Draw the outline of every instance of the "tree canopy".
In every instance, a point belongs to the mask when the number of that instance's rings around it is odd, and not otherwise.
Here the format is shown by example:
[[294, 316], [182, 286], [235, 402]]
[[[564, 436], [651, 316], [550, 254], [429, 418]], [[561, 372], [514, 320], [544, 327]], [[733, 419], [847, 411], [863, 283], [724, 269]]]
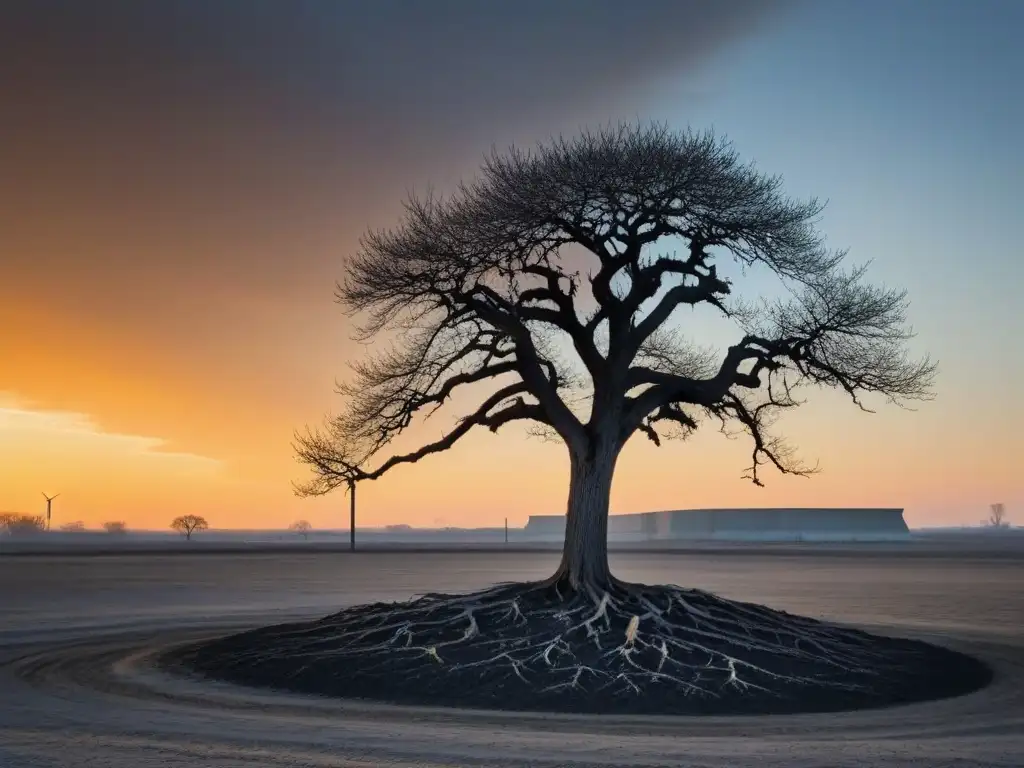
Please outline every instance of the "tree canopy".
[[[778, 414], [801, 403], [800, 391], [815, 386], [838, 388], [863, 408], [866, 393], [900, 404], [929, 397], [935, 364], [909, 355], [906, 292], [868, 282], [865, 265], [850, 265], [845, 251], [829, 249], [816, 224], [824, 206], [817, 199], [795, 200], [783, 193], [782, 181], [741, 160], [731, 143], [709, 132], [673, 131], [664, 126], [626, 125], [559, 139], [530, 151], [514, 149], [486, 157], [480, 175], [448, 196], [411, 197], [398, 227], [367, 233], [337, 289], [338, 301], [360, 322], [359, 339], [393, 335], [393, 343], [352, 364], [353, 375], [340, 387], [346, 408], [323, 427], [297, 435], [296, 451], [314, 475], [296, 489], [302, 494], [320, 494], [447, 449], [477, 426], [494, 431], [511, 422], [528, 422], [565, 441], [574, 456], [619, 450], [637, 432], [659, 445], [666, 433], [685, 437], [709, 418], [722, 429], [744, 431], [753, 443], [748, 477], [759, 485], [765, 463], [784, 473], [810, 473], [774, 428]], [[430, 416], [458, 391], [485, 383], [488, 393], [441, 438], [410, 452], [375, 458], [417, 418]], [[715, 349], [694, 336], [680, 308], [703, 308], [734, 323], [737, 338], [725, 349]], [[743, 292], [764, 282], [742, 277], [754, 271], [773, 275], [781, 289], [767, 296]], [[725, 276], [729, 262], [742, 268], [738, 279]]]

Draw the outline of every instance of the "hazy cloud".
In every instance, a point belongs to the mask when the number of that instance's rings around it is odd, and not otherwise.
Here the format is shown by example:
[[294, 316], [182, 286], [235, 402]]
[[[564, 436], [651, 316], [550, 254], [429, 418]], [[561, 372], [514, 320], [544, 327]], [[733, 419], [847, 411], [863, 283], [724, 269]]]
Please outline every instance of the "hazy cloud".
[[519, 0], [515, 2], [478, 2], [474, 0], [246, 0], [203, 0], [139, 3], [132, 0], [31, 0], [5, 11], [0, 31], [4, 98], [29, 122], [53, 109], [76, 125], [115, 129], [114, 117], [147, 112], [181, 121], [177, 127], [188, 132], [190, 119], [205, 122], [211, 114], [263, 117], [286, 131], [290, 123], [321, 119], [343, 129], [344, 138], [358, 137], [378, 146], [390, 137], [447, 137], [487, 130], [502, 121], [553, 109], [567, 114], [594, 99], [613, 107], [623, 91], [642, 88], [649, 79], [685, 72], [735, 37], [751, 31], [787, 3], [770, 0], [641, 0], [627, 4], [617, 0]]
[[168, 451], [164, 440], [147, 436], [112, 433], [103, 429], [89, 415], [72, 412], [38, 410], [27, 407], [9, 394], [0, 393], [0, 456], [9, 450], [15, 458], [23, 458], [25, 451], [41, 445], [60, 446], [61, 450], [74, 452], [79, 447], [92, 455], [109, 454], [115, 458], [146, 458], [166, 462], [169, 466], [210, 471], [218, 469], [221, 465], [216, 459], [189, 453]]
[[[126, 204], [179, 202], [167, 230], [187, 215], [203, 219], [202, 205], [179, 200], [208, 201], [219, 211], [228, 197], [241, 209], [276, 199], [259, 188], [275, 183], [292, 193], [293, 206], [307, 205], [325, 186], [349, 189], [342, 202], [358, 202], [391, 181], [406, 185], [480, 144], [514, 135], [544, 137], [583, 112], [607, 121], [657, 79], [686, 74], [731, 40], [752, 31], [787, 3], [759, 0], [637, 0], [520, 0], [514, 3], [467, 0], [246, 0], [202, 0], [141, 3], [130, 0], [27, 0], [4, 12], [0, 30], [0, 89], [7, 135], [0, 151], [6, 169], [5, 190], [38, 207], [63, 208], [89, 204], [71, 191], [112, 194]], [[350, 191], [358, 183], [364, 195]]]

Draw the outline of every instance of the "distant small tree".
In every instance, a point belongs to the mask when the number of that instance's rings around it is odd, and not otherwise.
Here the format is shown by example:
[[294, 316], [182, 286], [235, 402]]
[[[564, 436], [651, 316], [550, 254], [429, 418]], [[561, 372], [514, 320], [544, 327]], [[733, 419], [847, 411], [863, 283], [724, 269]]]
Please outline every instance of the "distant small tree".
[[126, 523], [123, 521], [109, 521], [104, 523], [103, 524], [103, 528], [106, 533], [111, 534], [125, 534], [127, 531]]
[[9, 534], [14, 535], [36, 534], [45, 532], [46, 526], [45, 517], [11, 513], [2, 513], [0, 516], [0, 530]]
[[312, 528], [311, 524], [305, 520], [299, 520], [292, 524], [289, 529], [294, 532], [300, 535], [307, 540]]
[[84, 523], [80, 521], [74, 521], [62, 525], [59, 529], [63, 532], [72, 533], [80, 533], [86, 530]]
[[184, 535], [189, 541], [193, 532], [207, 530], [209, 526], [207, 521], [202, 516], [189, 514], [177, 517], [172, 521], [170, 527], [174, 530]]
[[997, 503], [990, 505], [990, 515], [988, 521], [988, 525], [994, 528], [1004, 528], [1008, 527], [1008, 523], [1005, 518], [1005, 508], [1003, 503]]

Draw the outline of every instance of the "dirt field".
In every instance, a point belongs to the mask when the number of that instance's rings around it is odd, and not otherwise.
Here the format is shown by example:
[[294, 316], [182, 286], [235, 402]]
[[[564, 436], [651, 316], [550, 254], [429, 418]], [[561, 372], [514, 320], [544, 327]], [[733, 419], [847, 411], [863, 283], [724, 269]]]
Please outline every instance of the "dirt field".
[[856, 624], [876, 631], [920, 637], [979, 655], [996, 668], [996, 683], [975, 695], [933, 703], [849, 714], [726, 718], [594, 718], [560, 715], [508, 715], [450, 710], [412, 710], [268, 693], [168, 678], [150, 668], [148, 657], [169, 644], [287, 618], [317, 616], [360, 601], [403, 599], [420, 592], [469, 590], [493, 582], [544, 576], [558, 560], [556, 552], [301, 552], [0, 557], [0, 764], [6, 768], [76, 766], [210, 766], [214, 768], [265, 766], [558, 766], [591, 765], [680, 766], [1020, 766], [1024, 741], [1024, 552], [1014, 547], [969, 548], [953, 543], [871, 548], [815, 547], [614, 554], [613, 567], [624, 578], [697, 587], [801, 614]]

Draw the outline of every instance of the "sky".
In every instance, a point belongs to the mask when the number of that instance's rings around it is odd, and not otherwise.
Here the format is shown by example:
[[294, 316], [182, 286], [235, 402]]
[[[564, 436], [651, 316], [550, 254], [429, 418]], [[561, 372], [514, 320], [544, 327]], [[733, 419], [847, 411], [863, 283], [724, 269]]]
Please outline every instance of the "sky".
[[[350, 340], [352, 325], [333, 301], [334, 287], [365, 230], [393, 224], [410, 190], [443, 189], [472, 174], [492, 146], [527, 145], [609, 122], [653, 120], [719, 132], [765, 171], [783, 174], [787, 193], [830, 201], [820, 224], [830, 243], [871, 264], [873, 279], [909, 289], [916, 350], [940, 360], [935, 400], [910, 412], [882, 404], [867, 415], [833, 392], [819, 392], [782, 422], [786, 434], [822, 472], [809, 479], [767, 474], [765, 489], [742, 480], [750, 445], [709, 432], [659, 448], [637, 438], [623, 451], [613, 490], [613, 512], [728, 506], [900, 506], [911, 526], [977, 524], [993, 502], [1005, 502], [1011, 522], [1024, 525], [1024, 407], [1020, 402], [1023, 268], [1018, 227], [1024, 195], [1024, 101], [1020, 94], [1024, 5], [1014, 0], [829, 0], [777, 2], [523, 0], [513, 3], [292, 0], [168, 0], [164, 2], [26, 0], [4, 4], [0, 29], [0, 510], [41, 513], [54, 492], [54, 522], [123, 520], [132, 528], [162, 529], [177, 514], [198, 512], [218, 528], [283, 527], [302, 517], [319, 529], [347, 525], [347, 498], [296, 499], [290, 483], [305, 477], [290, 448], [293, 431], [341, 408], [332, 387], [364, 349]], [[359, 515], [365, 525], [520, 525], [531, 514], [564, 510], [568, 479], [565, 449], [512, 430], [474, 435], [455, 449], [360, 487]], [[430, 421], [410, 433], [408, 441], [436, 438], [452, 421]]]

